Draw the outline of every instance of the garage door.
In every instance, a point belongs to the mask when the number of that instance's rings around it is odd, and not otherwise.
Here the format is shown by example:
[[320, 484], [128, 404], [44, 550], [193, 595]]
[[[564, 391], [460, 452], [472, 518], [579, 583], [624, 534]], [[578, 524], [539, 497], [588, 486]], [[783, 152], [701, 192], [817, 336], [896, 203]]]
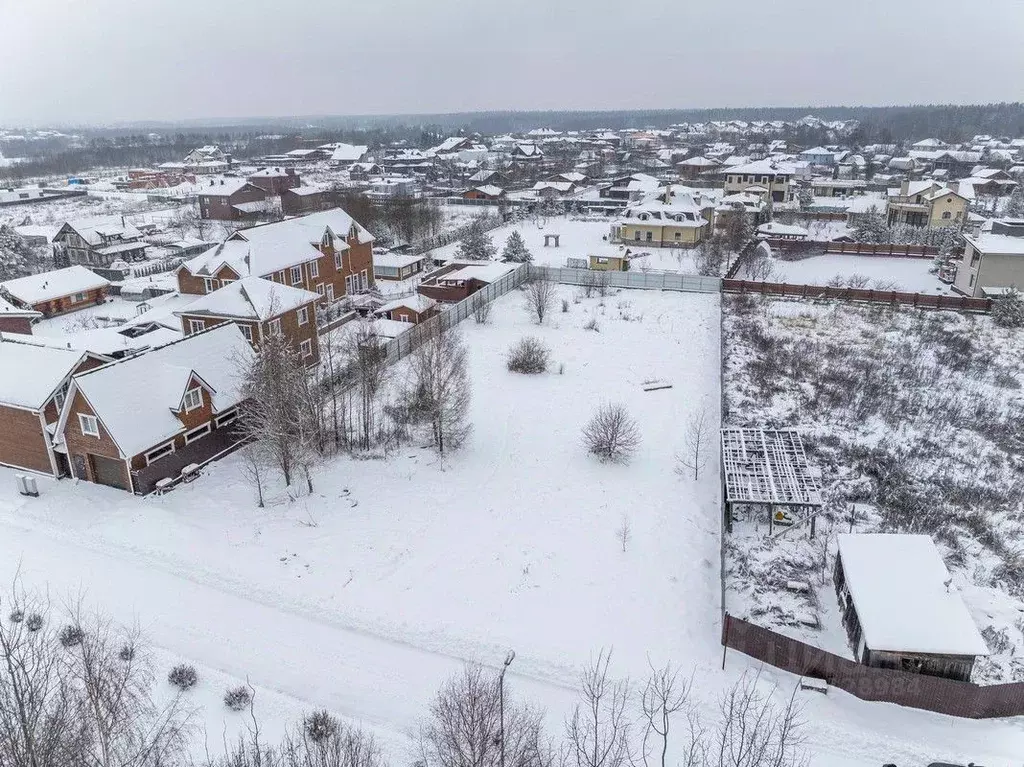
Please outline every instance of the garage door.
[[94, 482], [127, 490], [125, 471], [125, 465], [123, 461], [96, 455], [90, 455], [93, 469]]

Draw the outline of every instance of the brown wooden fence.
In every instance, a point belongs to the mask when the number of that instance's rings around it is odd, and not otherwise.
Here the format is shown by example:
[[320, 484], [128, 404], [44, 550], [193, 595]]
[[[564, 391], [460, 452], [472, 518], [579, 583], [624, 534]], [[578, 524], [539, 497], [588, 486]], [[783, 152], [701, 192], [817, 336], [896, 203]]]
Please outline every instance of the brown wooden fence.
[[833, 254], [850, 254], [874, 256], [920, 258], [932, 259], [939, 254], [938, 248], [933, 246], [887, 244], [833, 242], [829, 242], [826, 247], [826, 253]]
[[778, 296], [788, 296], [815, 299], [819, 298], [907, 306], [930, 309], [946, 309], [963, 311], [988, 312], [991, 308], [991, 299], [938, 295], [893, 291], [753, 281], [732, 279], [723, 279], [722, 284], [722, 292], [743, 293], [754, 293]]
[[723, 622], [722, 644], [770, 665], [795, 674], [822, 680], [863, 700], [888, 702], [948, 715], [975, 719], [1017, 716], [1024, 714], [1024, 682], [987, 686], [906, 672], [868, 667], [735, 617], [726, 613]]

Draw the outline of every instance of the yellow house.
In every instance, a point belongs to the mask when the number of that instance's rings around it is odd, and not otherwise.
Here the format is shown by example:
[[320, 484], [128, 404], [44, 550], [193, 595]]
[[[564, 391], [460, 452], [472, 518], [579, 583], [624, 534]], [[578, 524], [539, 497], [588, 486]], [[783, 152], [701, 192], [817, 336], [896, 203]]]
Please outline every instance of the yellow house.
[[624, 255], [618, 256], [602, 257], [591, 255], [589, 257], [589, 269], [599, 271], [628, 271], [629, 267], [629, 258]]
[[964, 196], [950, 188], [932, 180], [914, 181], [904, 180], [898, 194], [891, 194], [887, 203], [887, 223], [891, 226], [902, 224], [918, 227], [961, 227], [966, 220], [968, 209], [968, 201]]
[[651, 247], [673, 247], [692, 248], [704, 241], [710, 235], [712, 209], [703, 207], [695, 202], [689, 195], [678, 195], [668, 203], [653, 201], [626, 209], [622, 218], [612, 225], [610, 238], [612, 242], [640, 245]]
[[773, 202], [792, 202], [794, 194], [793, 181], [796, 169], [790, 164], [767, 159], [725, 168], [720, 171], [725, 175], [724, 190], [725, 196], [744, 192], [754, 185], [766, 189], [765, 196]]
[[1011, 286], [1024, 287], [1024, 220], [1004, 219], [992, 222], [990, 231], [983, 232], [976, 236], [964, 236], [965, 245], [963, 259], [958, 267], [953, 287], [958, 293], [973, 297], [997, 296]]

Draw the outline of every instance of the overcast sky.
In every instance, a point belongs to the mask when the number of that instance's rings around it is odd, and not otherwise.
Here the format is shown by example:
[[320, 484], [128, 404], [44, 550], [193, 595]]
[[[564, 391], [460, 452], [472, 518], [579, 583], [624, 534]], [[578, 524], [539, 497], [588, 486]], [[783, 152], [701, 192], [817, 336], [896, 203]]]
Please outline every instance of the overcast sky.
[[1024, 99], [1024, 2], [1020, 0], [725, 0], [259, 0], [0, 0], [0, 123], [74, 123], [221, 117], [409, 113], [523, 109], [602, 109], [1013, 101]]

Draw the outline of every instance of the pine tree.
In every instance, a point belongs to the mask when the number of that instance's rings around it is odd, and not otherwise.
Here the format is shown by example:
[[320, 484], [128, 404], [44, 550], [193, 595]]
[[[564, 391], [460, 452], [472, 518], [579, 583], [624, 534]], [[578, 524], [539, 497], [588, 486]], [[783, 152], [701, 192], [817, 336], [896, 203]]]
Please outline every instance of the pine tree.
[[502, 253], [502, 260], [507, 262], [522, 263], [526, 263], [532, 261], [532, 256], [518, 230], [513, 230], [507, 240]]
[[864, 214], [860, 216], [852, 231], [852, 235], [855, 241], [865, 243], [882, 243], [890, 241], [892, 234], [883, 217], [876, 207], [872, 205]]
[[497, 249], [485, 231], [481, 222], [477, 220], [471, 224], [463, 237], [455, 254], [457, 259], [466, 260], [490, 260], [496, 255]]
[[1003, 216], [1007, 218], [1024, 218], [1024, 185], [1018, 184], [1012, 193], [1003, 211]]
[[5, 280], [23, 276], [29, 273], [29, 259], [31, 255], [31, 251], [23, 238], [7, 225], [0, 225], [0, 280]]
[[1024, 300], [1017, 288], [1011, 286], [1009, 290], [1001, 297], [993, 301], [991, 312], [992, 319], [998, 326], [1009, 328], [1019, 328], [1024, 326]]
[[812, 189], [808, 185], [800, 188], [798, 195], [798, 199], [801, 210], [805, 211], [814, 204], [814, 197]]

